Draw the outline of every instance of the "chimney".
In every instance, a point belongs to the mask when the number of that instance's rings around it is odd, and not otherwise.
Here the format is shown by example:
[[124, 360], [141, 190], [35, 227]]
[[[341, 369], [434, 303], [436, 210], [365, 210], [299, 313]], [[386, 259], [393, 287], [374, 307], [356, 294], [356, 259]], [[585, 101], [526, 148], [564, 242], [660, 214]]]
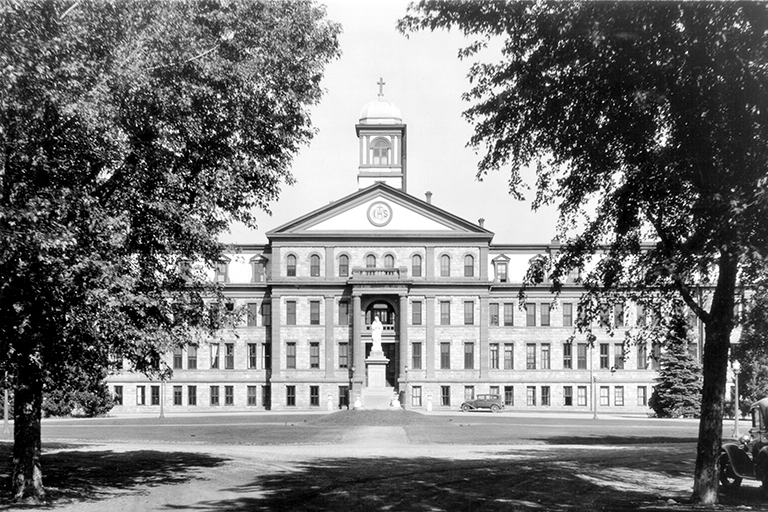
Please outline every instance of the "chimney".
[[479, 217], [478, 222], [479, 227], [484, 228], [484, 224], [485, 220], [484, 218], [480, 218]]
[[426, 202], [429, 204], [431, 204], [432, 193], [431, 191], [427, 191], [425, 194], [426, 198]]

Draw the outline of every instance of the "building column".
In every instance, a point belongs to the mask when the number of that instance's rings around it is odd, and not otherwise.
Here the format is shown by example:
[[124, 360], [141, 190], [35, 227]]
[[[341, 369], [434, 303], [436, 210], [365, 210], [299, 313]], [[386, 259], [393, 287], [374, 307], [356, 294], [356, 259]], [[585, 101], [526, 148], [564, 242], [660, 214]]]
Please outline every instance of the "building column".
[[334, 296], [326, 296], [325, 299], [325, 379], [331, 379], [334, 375], [335, 371], [334, 358], [335, 349], [334, 328]]
[[480, 315], [479, 338], [479, 354], [480, 362], [479, 367], [480, 371], [479, 376], [481, 378], [487, 378], [489, 375], [489, 338], [488, 328], [489, 322], [489, 297], [480, 297]]
[[399, 378], [405, 379], [405, 367], [407, 366], [408, 350], [408, 299], [407, 295], [401, 295], [399, 298], [399, 317], [400, 321], [399, 332], [399, 341], [400, 345], [399, 356]]
[[[353, 302], [352, 310], [353, 334], [352, 352], [353, 356], [354, 374], [352, 380], [355, 392], [360, 392], [363, 384], [365, 372], [365, 364], [364, 360], [365, 354], [364, 347], [362, 341], [362, 325], [364, 318], [361, 308], [361, 297], [358, 295], [353, 295]], [[351, 396], [351, 402], [354, 403], [354, 396]]]
[[431, 279], [435, 277], [434, 247], [425, 247], [425, 258], [424, 263], [426, 268], [425, 270], [425, 274], [428, 279]]
[[271, 351], [272, 349], [271, 359], [272, 375], [279, 375], [282, 361], [281, 350], [281, 297], [273, 295], [271, 298]]
[[426, 378], [430, 379], [434, 377], [434, 365], [436, 344], [435, 337], [435, 296], [430, 297], [426, 297], [426, 328], [425, 351], [425, 356]]

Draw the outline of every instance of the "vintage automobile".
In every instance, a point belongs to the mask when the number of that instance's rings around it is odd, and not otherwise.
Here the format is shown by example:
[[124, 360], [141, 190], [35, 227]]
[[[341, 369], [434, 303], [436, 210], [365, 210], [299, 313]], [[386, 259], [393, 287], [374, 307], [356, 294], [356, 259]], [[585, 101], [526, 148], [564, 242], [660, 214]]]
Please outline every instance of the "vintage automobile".
[[722, 453], [720, 457], [720, 470], [719, 477], [721, 485], [728, 491], [732, 491], [738, 489], [743, 479], [757, 480], [761, 482], [764, 492], [768, 491], [768, 398], [764, 398], [751, 406], [752, 426], [747, 434], [740, 436], [737, 443], [726, 443], [722, 445]]
[[496, 394], [480, 394], [473, 400], [468, 400], [463, 402], [460, 409], [465, 412], [477, 409], [490, 409], [493, 413], [498, 412], [505, 407], [500, 395]]

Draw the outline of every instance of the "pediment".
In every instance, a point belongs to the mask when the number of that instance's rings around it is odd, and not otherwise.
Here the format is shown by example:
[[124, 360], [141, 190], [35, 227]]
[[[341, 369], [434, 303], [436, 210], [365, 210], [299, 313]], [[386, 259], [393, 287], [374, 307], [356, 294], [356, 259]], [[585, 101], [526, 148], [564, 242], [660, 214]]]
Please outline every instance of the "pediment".
[[292, 235], [317, 236], [378, 236], [382, 235], [395, 236], [478, 236], [490, 238], [493, 234], [473, 223], [467, 221], [383, 183], [377, 183], [373, 185], [323, 207], [267, 233], [267, 237]]

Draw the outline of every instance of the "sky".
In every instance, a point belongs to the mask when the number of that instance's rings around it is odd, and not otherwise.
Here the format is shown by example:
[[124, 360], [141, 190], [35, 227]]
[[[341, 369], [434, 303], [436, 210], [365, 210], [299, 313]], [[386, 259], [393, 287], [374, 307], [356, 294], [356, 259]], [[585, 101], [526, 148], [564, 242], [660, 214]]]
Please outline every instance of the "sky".
[[282, 187], [279, 200], [271, 205], [272, 215], [257, 213], [258, 232], [235, 226], [224, 241], [242, 244], [268, 243], [263, 233], [357, 191], [358, 143], [355, 128], [364, 104], [377, 99], [379, 78], [384, 80], [384, 99], [393, 103], [400, 109], [407, 128], [408, 193], [423, 200], [427, 191], [433, 192], [432, 204], [473, 223], [484, 217], [485, 228], [495, 233], [493, 244], [536, 244], [549, 242], [555, 235], [556, 215], [553, 208], [532, 213], [530, 205], [534, 192], [527, 192], [525, 203], [517, 201], [508, 194], [508, 173], [497, 171], [478, 181], [476, 175], [483, 148], [478, 152], [466, 146], [474, 130], [461, 114], [471, 105], [460, 98], [470, 87], [467, 75], [471, 62], [458, 59], [458, 51], [467, 41], [457, 32], [417, 32], [407, 38], [396, 31], [396, 21], [406, 13], [408, 2], [400, 0], [327, 0], [327, 18], [342, 24], [343, 32], [339, 38], [342, 56], [328, 65], [321, 85], [325, 92], [320, 104], [311, 108], [312, 121], [318, 132], [308, 147], [303, 147], [295, 159], [292, 171], [297, 183]]

